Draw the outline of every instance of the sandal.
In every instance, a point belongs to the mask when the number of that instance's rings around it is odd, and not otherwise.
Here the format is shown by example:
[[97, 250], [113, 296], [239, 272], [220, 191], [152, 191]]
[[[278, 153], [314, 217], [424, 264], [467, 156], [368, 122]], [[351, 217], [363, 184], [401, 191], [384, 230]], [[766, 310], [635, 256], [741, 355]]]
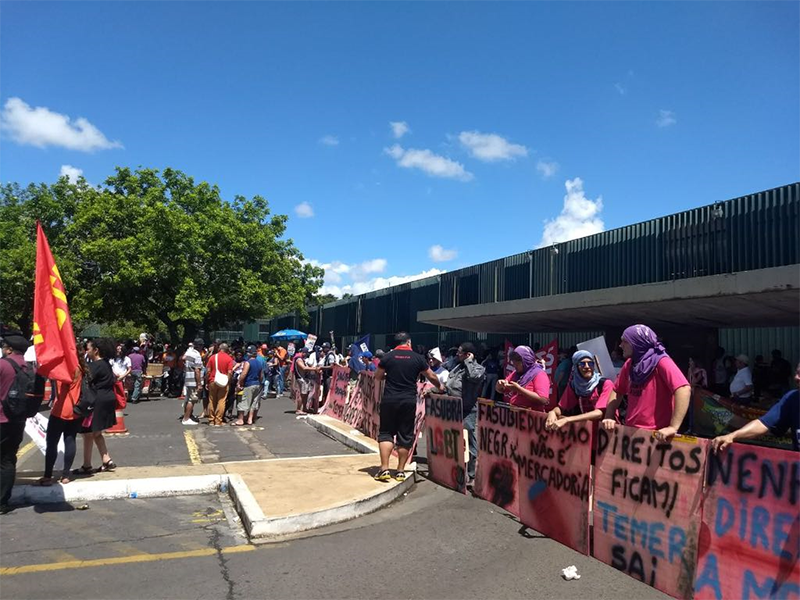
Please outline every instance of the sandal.
[[406, 475], [404, 471], [399, 471], [395, 473], [394, 477], [395, 481], [402, 482], [406, 481]]
[[87, 475], [95, 473], [95, 469], [91, 466], [81, 466], [81, 467], [72, 471], [72, 475]]
[[391, 472], [388, 470], [383, 470], [374, 476], [374, 479], [377, 481], [386, 482], [390, 481], [391, 477]]
[[104, 463], [98, 468], [96, 472], [109, 472], [114, 470], [117, 466], [113, 461], [114, 460], [110, 460], [105, 463]]
[[68, 477], [65, 476], [60, 479], [59, 482], [61, 485], [65, 485], [71, 483], [72, 481], [72, 479]]
[[30, 485], [37, 487], [51, 487], [55, 482], [52, 477], [48, 478], [42, 477], [35, 481]]

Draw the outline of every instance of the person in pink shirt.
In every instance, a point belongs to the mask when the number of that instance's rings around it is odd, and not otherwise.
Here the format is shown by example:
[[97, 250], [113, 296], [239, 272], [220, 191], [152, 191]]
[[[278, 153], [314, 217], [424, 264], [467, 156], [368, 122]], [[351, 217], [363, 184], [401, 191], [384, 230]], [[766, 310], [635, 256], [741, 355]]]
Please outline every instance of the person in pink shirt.
[[526, 346], [517, 346], [510, 356], [510, 360], [515, 370], [506, 378], [498, 381], [496, 385], [496, 391], [504, 395], [504, 400], [511, 405], [545, 412], [551, 408], [550, 389], [550, 381], [545, 371], [537, 361], [533, 350]]
[[615, 417], [621, 396], [627, 395], [628, 401], [625, 425], [645, 429], [655, 430], [655, 438], [661, 441], [670, 441], [677, 432], [689, 408], [691, 388], [685, 376], [666, 352], [653, 330], [645, 325], [638, 324], [629, 327], [623, 332], [621, 345], [626, 361], [618, 375], [615, 387], [618, 398], [609, 402], [602, 425], [607, 430], [613, 430], [616, 425]]
[[567, 386], [561, 397], [558, 405], [549, 412], [545, 426], [549, 430], [556, 430], [571, 422], [602, 419], [609, 401], [615, 399], [614, 383], [609, 379], [602, 378], [593, 355], [587, 351], [581, 350], [573, 354], [572, 360], [573, 368]]

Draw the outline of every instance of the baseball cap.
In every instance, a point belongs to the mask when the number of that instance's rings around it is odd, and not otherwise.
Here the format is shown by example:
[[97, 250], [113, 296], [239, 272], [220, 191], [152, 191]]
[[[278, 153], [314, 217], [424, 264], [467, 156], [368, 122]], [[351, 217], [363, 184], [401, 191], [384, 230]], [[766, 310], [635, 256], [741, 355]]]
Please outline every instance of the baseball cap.
[[253, 345], [251, 345], [247, 347], [247, 354], [250, 355], [255, 355], [257, 352], [257, 350], [255, 346]]
[[14, 330], [6, 331], [1, 335], [4, 344], [6, 344], [14, 350], [18, 352], [25, 352], [31, 344], [22, 334], [20, 331]]
[[322, 344], [322, 348], [324, 349], [328, 349], [331, 347], [330, 343], [326, 342], [323, 342]]
[[750, 361], [749, 357], [747, 355], [741, 354], [735, 357], [737, 358], [735, 359], [747, 365], [749, 365]]

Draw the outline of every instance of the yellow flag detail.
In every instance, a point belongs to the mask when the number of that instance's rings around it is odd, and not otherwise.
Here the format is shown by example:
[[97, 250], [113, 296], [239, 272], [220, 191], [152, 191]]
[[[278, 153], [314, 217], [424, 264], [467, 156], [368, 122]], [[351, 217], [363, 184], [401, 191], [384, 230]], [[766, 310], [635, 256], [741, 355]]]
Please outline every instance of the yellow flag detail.
[[57, 308], [56, 311], [57, 322], [59, 330], [61, 330], [63, 326], [63, 325], [67, 318], [67, 314], [66, 313], [63, 309]]
[[36, 345], [44, 342], [44, 339], [40, 332], [40, 327], [39, 329], [38, 323], [34, 322], [33, 327], [34, 336], [33, 339], [33, 344]]

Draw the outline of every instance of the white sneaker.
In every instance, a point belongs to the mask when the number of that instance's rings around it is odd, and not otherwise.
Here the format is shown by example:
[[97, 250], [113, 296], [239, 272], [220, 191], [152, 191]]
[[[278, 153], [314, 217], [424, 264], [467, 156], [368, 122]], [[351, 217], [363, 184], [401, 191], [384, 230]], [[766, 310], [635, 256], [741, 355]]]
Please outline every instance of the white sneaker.
[[198, 425], [198, 423], [190, 419], [188, 420], [182, 420], [182, 425], [187, 426]]

